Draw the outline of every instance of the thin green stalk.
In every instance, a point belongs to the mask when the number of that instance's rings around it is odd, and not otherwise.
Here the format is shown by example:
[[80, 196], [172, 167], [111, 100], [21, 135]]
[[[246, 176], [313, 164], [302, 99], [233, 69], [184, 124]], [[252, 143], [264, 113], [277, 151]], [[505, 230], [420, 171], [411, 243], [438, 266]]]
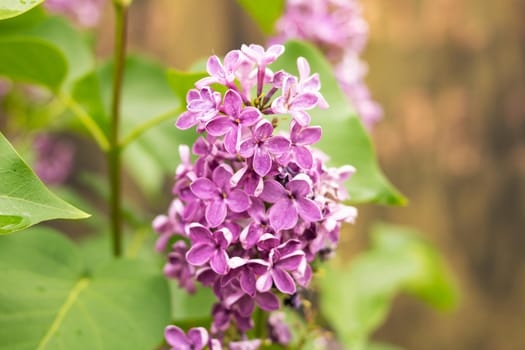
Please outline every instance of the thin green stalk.
[[150, 119], [137, 127], [133, 130], [121, 141], [120, 145], [121, 149], [123, 149], [149, 129], [169, 119], [175, 115], [180, 111], [180, 107], [176, 109], [172, 110], [162, 114]]
[[57, 96], [62, 102], [62, 103], [74, 113], [92, 136], [99, 146], [104, 152], [109, 151], [110, 147], [109, 141], [108, 139], [102, 130], [82, 107], [77, 104], [72, 98], [62, 93]]
[[122, 204], [121, 199], [121, 151], [119, 141], [120, 117], [120, 111], [125, 60], [127, 24], [127, 6], [114, 2], [115, 20], [115, 32], [114, 55], [112, 108], [111, 111], [111, 127], [109, 141], [110, 146], [107, 159], [108, 163], [110, 194], [110, 215], [112, 238], [113, 254], [117, 257], [121, 256], [122, 252], [122, 212], [121, 208]]

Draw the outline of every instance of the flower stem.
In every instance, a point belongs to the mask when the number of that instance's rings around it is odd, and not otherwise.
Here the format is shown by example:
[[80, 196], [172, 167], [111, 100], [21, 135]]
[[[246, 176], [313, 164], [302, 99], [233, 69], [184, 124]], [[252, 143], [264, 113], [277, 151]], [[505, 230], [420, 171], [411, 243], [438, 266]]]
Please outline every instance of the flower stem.
[[121, 188], [121, 150], [119, 140], [120, 118], [120, 110], [125, 59], [127, 23], [127, 6], [120, 3], [114, 2], [115, 20], [114, 64], [113, 73], [113, 88], [111, 118], [111, 127], [109, 139], [108, 162], [110, 193], [110, 215], [113, 253], [116, 258], [122, 255], [122, 233]]

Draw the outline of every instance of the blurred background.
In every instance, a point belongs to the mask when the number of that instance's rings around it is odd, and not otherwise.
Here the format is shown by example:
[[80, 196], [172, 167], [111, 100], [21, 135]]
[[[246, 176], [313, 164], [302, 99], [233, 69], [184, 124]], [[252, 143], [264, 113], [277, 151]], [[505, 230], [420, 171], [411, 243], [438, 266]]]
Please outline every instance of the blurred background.
[[[448, 313], [439, 313], [408, 297], [397, 297], [390, 317], [374, 338], [415, 350], [436, 349], [525, 349], [525, 119], [525, 2], [518, 0], [482, 1], [476, 0], [361, 0], [370, 26], [370, 39], [364, 57], [369, 65], [368, 82], [374, 98], [384, 107], [385, 117], [372, 132], [381, 163], [387, 175], [410, 200], [408, 208], [361, 207], [359, 222], [346, 233], [340, 252], [351, 255], [365, 246], [370, 225], [378, 219], [419, 228], [443, 252], [451, 269], [458, 277], [462, 295], [459, 309]], [[145, 52], [176, 68], [187, 68], [195, 59], [237, 48], [243, 43], [264, 43], [264, 37], [235, 1], [136, 0], [131, 12], [130, 43], [132, 50]], [[111, 41], [102, 40], [98, 49], [102, 56], [111, 52]], [[100, 38], [109, 30], [109, 23], [100, 27]], [[194, 21], [194, 14], [199, 12], [201, 20]], [[112, 21], [108, 12], [104, 22]]]
[[[367, 246], [370, 227], [374, 222], [383, 221], [415, 227], [441, 251], [458, 280], [461, 296], [459, 307], [452, 312], [440, 313], [409, 297], [398, 297], [386, 322], [373, 337], [412, 350], [515, 350], [525, 349], [525, 20], [525, 2], [520, 0], [481, 1], [475, 0], [361, 0], [370, 28], [370, 38], [364, 57], [369, 66], [368, 83], [374, 99], [383, 106], [385, 117], [371, 132], [381, 164], [387, 176], [411, 201], [407, 208], [360, 206], [358, 222], [344, 233], [339, 252], [349, 259]], [[131, 51], [140, 52], [175, 68], [186, 69], [196, 60], [214, 53], [220, 55], [245, 43], [265, 43], [266, 39], [234, 0], [134, 0], [130, 15], [129, 42]], [[97, 52], [102, 57], [110, 57], [112, 49], [112, 11], [108, 4], [96, 34]], [[103, 160], [94, 145], [74, 138], [83, 167], [93, 170], [104, 169]], [[164, 213], [169, 197], [164, 202], [154, 203], [152, 213]], [[175, 151], [172, 159], [179, 161]], [[169, 192], [169, 178], [165, 187]]]

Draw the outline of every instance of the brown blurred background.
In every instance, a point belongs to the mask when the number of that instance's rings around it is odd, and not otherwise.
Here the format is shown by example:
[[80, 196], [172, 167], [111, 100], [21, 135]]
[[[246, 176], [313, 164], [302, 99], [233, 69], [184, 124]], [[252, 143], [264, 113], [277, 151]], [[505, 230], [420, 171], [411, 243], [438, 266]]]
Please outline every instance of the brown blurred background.
[[[413, 350], [437, 349], [525, 350], [525, 2], [518, 0], [362, 0], [370, 26], [370, 40], [365, 56], [370, 68], [368, 81], [375, 98], [385, 109], [385, 118], [372, 133], [382, 165], [388, 177], [412, 200], [408, 208], [360, 207], [360, 220], [343, 246], [353, 251], [366, 245], [366, 230], [376, 219], [417, 227], [444, 253], [452, 270], [457, 274], [462, 292], [461, 304], [455, 312], [440, 314], [409, 298], [396, 298], [391, 316], [374, 337]], [[144, 52], [174, 67], [187, 68], [193, 60], [215, 53], [222, 54], [244, 43], [264, 43], [264, 38], [251, 21], [237, 6], [234, 0], [135, 0], [131, 11], [130, 44], [132, 50]], [[109, 9], [100, 33], [99, 53], [104, 56], [111, 51], [110, 30], [111, 12]]]

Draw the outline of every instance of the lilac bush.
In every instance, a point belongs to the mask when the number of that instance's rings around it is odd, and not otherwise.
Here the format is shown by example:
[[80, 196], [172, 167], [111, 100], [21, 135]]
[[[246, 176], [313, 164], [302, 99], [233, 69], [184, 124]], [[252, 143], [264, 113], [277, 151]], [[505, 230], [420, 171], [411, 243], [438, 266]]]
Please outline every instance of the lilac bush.
[[[195, 128], [201, 135], [191, 148], [196, 160], [191, 162], [189, 146], [180, 146], [181, 163], [177, 169], [173, 191], [174, 199], [167, 214], [158, 216], [152, 225], [160, 235], [156, 248], [163, 251], [172, 239], [176, 239], [165, 267], [165, 276], [178, 280], [180, 287], [194, 293], [196, 282], [213, 289], [217, 302], [213, 309], [212, 335], [233, 349], [258, 349], [262, 339], [249, 340], [245, 333], [254, 326], [252, 318], [256, 306], [267, 312], [279, 310], [282, 295], [294, 296], [299, 289], [308, 287], [312, 274], [312, 263], [337, 245], [342, 222], [353, 222], [357, 210], [342, 203], [348, 196], [342, 184], [355, 170], [350, 166], [336, 168], [326, 167], [327, 156], [311, 146], [321, 139], [322, 131], [319, 126], [311, 126], [310, 109], [329, 107], [320, 92], [321, 83], [317, 74], [310, 74], [310, 67], [304, 58], [298, 58], [299, 78], [285, 71], [272, 72], [270, 66], [285, 51], [282, 45], [274, 45], [266, 49], [257, 45], [243, 45], [241, 49], [228, 52], [223, 62], [216, 56], [209, 57], [207, 68], [209, 76], [199, 80], [187, 95], [187, 110], [179, 116], [176, 125], [179, 129]], [[200, 349], [205, 342], [204, 337], [197, 341], [174, 326], [169, 326], [166, 331], [167, 342], [175, 349], [185, 349], [192, 341], [194, 349]], [[281, 344], [289, 342], [290, 336], [281, 316], [270, 316], [271, 340]], [[232, 329], [237, 336], [232, 338]]]
[[374, 101], [364, 80], [367, 73], [367, 65], [359, 58], [366, 44], [368, 33], [368, 25], [363, 17], [360, 3], [356, 0], [287, 0], [284, 14], [276, 24], [277, 35], [271, 39], [271, 43], [283, 43], [291, 39], [300, 39], [310, 42], [323, 51], [334, 67], [334, 71], [341, 87], [354, 107], [366, 127], [371, 128], [382, 116], [382, 110], [379, 104]]

